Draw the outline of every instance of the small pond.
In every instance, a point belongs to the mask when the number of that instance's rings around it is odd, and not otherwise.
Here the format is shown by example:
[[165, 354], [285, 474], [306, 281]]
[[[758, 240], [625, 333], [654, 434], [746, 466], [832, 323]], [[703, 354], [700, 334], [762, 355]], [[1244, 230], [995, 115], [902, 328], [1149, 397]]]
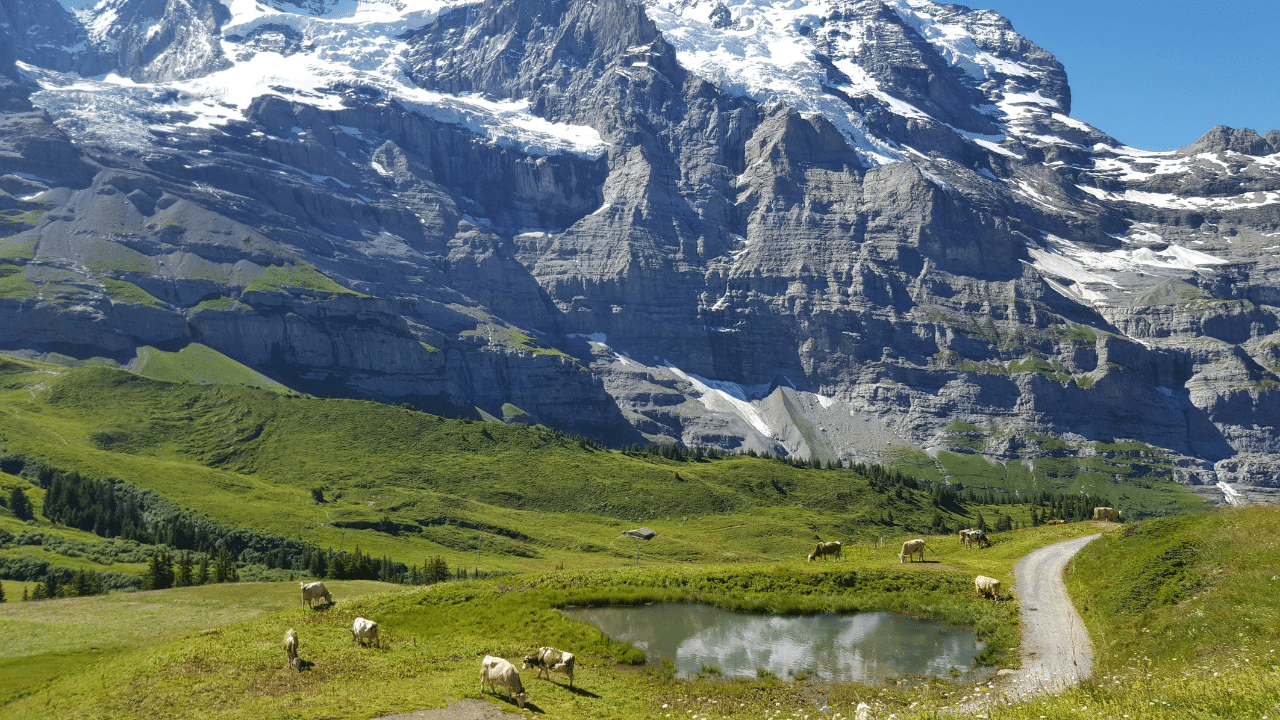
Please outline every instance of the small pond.
[[645, 651], [651, 664], [673, 661], [679, 677], [691, 677], [711, 666], [719, 668], [721, 677], [756, 678], [758, 669], [770, 670], [782, 680], [804, 671], [823, 680], [872, 684], [908, 676], [933, 676], [951, 679], [951, 669], [959, 670], [958, 681], [981, 680], [993, 674], [995, 669], [976, 667], [972, 658], [984, 649], [972, 628], [916, 619], [891, 612], [781, 616], [736, 613], [701, 604], [656, 604], [631, 607], [571, 608], [563, 611], [569, 618], [592, 623], [613, 639], [625, 641]]

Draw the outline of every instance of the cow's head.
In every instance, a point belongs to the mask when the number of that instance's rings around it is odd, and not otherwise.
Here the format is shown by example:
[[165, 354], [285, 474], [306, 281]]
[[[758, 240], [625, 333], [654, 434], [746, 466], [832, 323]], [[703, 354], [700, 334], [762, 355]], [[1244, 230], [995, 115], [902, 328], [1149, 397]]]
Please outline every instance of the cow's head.
[[527, 696], [527, 692], [522, 690], [514, 696], [517, 703], [520, 708], [523, 709], [528, 698]]

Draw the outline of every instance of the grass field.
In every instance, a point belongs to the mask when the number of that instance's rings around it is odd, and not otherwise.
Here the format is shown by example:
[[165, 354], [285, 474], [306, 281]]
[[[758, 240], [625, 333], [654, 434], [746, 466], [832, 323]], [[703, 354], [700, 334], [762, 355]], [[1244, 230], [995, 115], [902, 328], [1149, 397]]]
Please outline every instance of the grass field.
[[[952, 534], [929, 536], [928, 563], [899, 564], [898, 547], [940, 521], [952, 529], [1007, 515], [1016, 527], [1030, 524], [1030, 504], [936, 503], [929, 489], [874, 482], [849, 469], [817, 470], [744, 455], [697, 461], [618, 453], [538, 426], [452, 420], [370, 402], [318, 399], [278, 388], [157, 381], [108, 367], [71, 368], [0, 357], [0, 449], [90, 477], [120, 479], [223, 524], [421, 565], [439, 555], [452, 567], [509, 573], [488, 581], [453, 581], [424, 588], [335, 581], [336, 607], [314, 612], [297, 607], [297, 583], [245, 583], [0, 605], [0, 715], [11, 717], [362, 717], [444, 704], [445, 698], [476, 697], [477, 653], [518, 654], [544, 644], [562, 644], [583, 652], [583, 676], [594, 678], [578, 692], [544, 682], [530, 683], [537, 710], [559, 718], [626, 718], [684, 716], [775, 718], [780, 713], [849, 712], [863, 699], [901, 718], [923, 716], [974, 690], [943, 681], [915, 681], [879, 688], [777, 680], [676, 682], [660, 668], [635, 666], [636, 651], [562, 618], [554, 609], [567, 604], [700, 600], [735, 609], [804, 612], [892, 609], [974, 625], [990, 644], [986, 661], [1008, 665], [1016, 642], [1016, 600], [993, 605], [973, 597], [972, 576], [986, 574], [1011, 586], [1013, 563], [1038, 546], [1097, 531], [1093, 523], [1050, 525], [995, 534], [989, 550], [964, 550]], [[1197, 510], [1203, 501], [1156, 475], [1125, 474], [1128, 465], [1160, 466], [1147, 447], [1095, 448], [1094, 464], [995, 465], [965, 453], [904, 454], [898, 466], [923, 479], [1018, 491], [1124, 492], [1115, 503], [1133, 517]], [[38, 512], [27, 522], [0, 507], [1, 558], [39, 557], [64, 567], [140, 573], [145, 562], [131, 545], [53, 524], [39, 513], [45, 490], [27, 479], [0, 473], [0, 492], [22, 487]], [[1199, 545], [1134, 545], [1164, 523], [1205, 523], [1172, 534], [1220, 533], [1213, 514], [1142, 523], [1141, 530], [1110, 534], [1078, 561], [1090, 578], [1117, 577], [1133, 557], [1159, 563], [1207, 557]], [[146, 361], [155, 376], [225, 383], [254, 382], [252, 377], [204, 353], [154, 353]], [[1105, 658], [1100, 664], [1112, 678], [1137, 656], [1129, 636], [1156, 637], [1121, 622], [1125, 612], [1085, 611]], [[1178, 579], [1141, 592], [1182, 604], [1177, 582], [1211, 588], [1221, 575], [1193, 563]], [[352, 646], [348, 629], [357, 613], [382, 622], [388, 647], [365, 651]], [[303, 635], [302, 657], [316, 664], [301, 675], [285, 670], [278, 641], [290, 625]], [[819, 538], [845, 541], [843, 562], [807, 564], [802, 560]], [[1076, 588], [1083, 598], [1107, 598], [1119, 591], [1107, 584]], [[642, 525], [659, 533], [639, 546], [622, 532]], [[32, 584], [4, 581], [11, 602]], [[1045, 714], [1066, 712], [1057, 700], [1040, 702]], [[19, 544], [17, 537], [44, 538], [41, 544]], [[1078, 692], [1113, 692], [1098, 683]]]
[[[318, 612], [299, 607], [296, 583], [251, 583], [0, 605], [0, 668], [22, 668], [0, 683], [5, 717], [176, 717], [205, 712], [221, 717], [367, 717], [444, 704], [445, 698], [480, 697], [476, 682], [479, 653], [500, 654], [513, 659], [542, 644], [569, 647], [579, 653], [578, 689], [526, 679], [535, 711], [556, 717], [663, 718], [662, 704], [735, 705], [734, 716], [761, 717], [768, 708], [804, 708], [816, 686], [837, 705], [876, 693], [941, 698], [956, 687], [940, 681], [893, 689], [791, 682], [768, 678], [750, 682], [675, 681], [660, 669], [638, 664], [644, 655], [554, 611], [566, 605], [623, 604], [697, 599], [738, 610], [800, 612], [891, 609], [976, 626], [993, 648], [987, 661], [1013, 661], [1004, 651], [1016, 642], [1017, 602], [991, 603], [974, 597], [971, 577], [980, 572], [1008, 578], [1015, 560], [1040, 544], [1094, 531], [1092, 523], [1042, 527], [1005, 534], [988, 551], [964, 550], [951, 536], [932, 538], [927, 563], [899, 564], [895, 545], [853, 547], [842, 561], [709, 564], [680, 563], [605, 570], [573, 570], [412, 588], [355, 582], [330, 583], [338, 604]], [[385, 647], [360, 650], [350, 642], [349, 625], [357, 614], [379, 621]], [[278, 643], [288, 626], [297, 628], [302, 639], [301, 657], [315, 664], [301, 675], [287, 670]], [[375, 677], [380, 692], [362, 692]]]
[[[852, 470], [798, 469], [780, 461], [746, 457], [687, 463], [600, 449], [540, 427], [451, 420], [366, 401], [328, 400], [238, 386], [158, 382], [106, 367], [69, 368], [0, 358], [0, 442], [5, 450], [92, 477], [117, 477], [227, 525], [295, 537], [325, 547], [352, 549], [417, 565], [438, 554], [451, 565], [502, 571], [550, 569], [568, 560], [585, 567], [616, 567], [634, 556], [634, 545], [620, 538], [621, 531], [646, 524], [660, 533], [642, 552], [653, 560], [699, 562], [776, 559], [804, 554], [816, 538], [866, 542], [897, 533], [925, 531], [936, 511], [950, 528], [970, 525], [979, 511], [991, 521], [1002, 511], [1016, 523], [1029, 523], [1029, 506], [935, 508], [926, 491], [877, 488]], [[324, 503], [313, 500], [314, 489], [322, 491]]]
[[[448, 699], [482, 697], [476, 682], [479, 653], [499, 654], [514, 660], [539, 644], [570, 648], [580, 655], [575, 689], [525, 676], [530, 715], [563, 718], [757, 718], [850, 717], [858, 702], [869, 702], [879, 718], [935, 718], [986, 688], [918, 678], [883, 686], [837, 685], [814, 680], [675, 680], [661, 667], [641, 665], [638, 652], [554, 611], [559, 606], [701, 600], [741, 609], [789, 612], [886, 608], [974, 624], [992, 638], [1015, 625], [1017, 601], [993, 604], [956, 589], [978, 572], [1008, 579], [1015, 560], [1034, 547], [1101, 529], [1107, 531], [1067, 568], [1068, 583], [1095, 640], [1095, 679], [1061, 695], [988, 710], [989, 718], [1272, 718], [1280, 698], [1280, 599], [1272, 579], [1280, 562], [1280, 509], [1252, 508], [1145, 521], [1138, 528], [1084, 523], [1031, 528], [1002, 535], [989, 551], [964, 550], [936, 537], [927, 564], [901, 565], [884, 548], [858, 547], [844, 561], [712, 564], [562, 571], [412, 588], [363, 583], [334, 583], [337, 605], [320, 611], [298, 607], [295, 584], [241, 584], [0, 606], [0, 688], [5, 718], [97, 717], [364, 718], [444, 705]], [[379, 621], [384, 640], [382, 648], [357, 648], [350, 640], [349, 623], [357, 614]], [[286, 628], [297, 627], [308, 668], [300, 674], [287, 670], [278, 643]], [[485, 695], [486, 701], [515, 713], [507, 700]]]

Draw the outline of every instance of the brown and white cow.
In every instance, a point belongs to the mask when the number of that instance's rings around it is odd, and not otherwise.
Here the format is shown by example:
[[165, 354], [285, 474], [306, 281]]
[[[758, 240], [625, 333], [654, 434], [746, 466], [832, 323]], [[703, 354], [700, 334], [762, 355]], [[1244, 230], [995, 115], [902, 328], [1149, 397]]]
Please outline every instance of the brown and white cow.
[[842, 550], [842, 543], [839, 541], [826, 541], [818, 543], [813, 552], [808, 555], [808, 561], [811, 562], [820, 557], [824, 559], [829, 555], [833, 555], [836, 559], [840, 558]]
[[966, 547], [971, 547], [976, 544], [980, 547], [986, 547], [991, 544], [984, 531], [975, 529], [967, 530], [964, 540]]
[[550, 681], [550, 671], [556, 671], [564, 673], [568, 678], [570, 687], [573, 687], [574, 677], [575, 657], [572, 653], [561, 651], [551, 647], [541, 647], [534, 653], [524, 657], [521, 669], [537, 668], [537, 677], [542, 677], [544, 672]]

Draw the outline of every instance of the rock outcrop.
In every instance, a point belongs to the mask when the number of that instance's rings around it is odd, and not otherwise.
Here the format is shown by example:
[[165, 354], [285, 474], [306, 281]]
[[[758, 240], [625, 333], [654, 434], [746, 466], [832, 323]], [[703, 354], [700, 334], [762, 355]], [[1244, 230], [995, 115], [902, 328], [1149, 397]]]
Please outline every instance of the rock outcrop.
[[616, 443], [677, 442], [851, 460], [882, 460], [903, 448], [978, 452], [993, 460], [1024, 460], [1134, 443], [1160, 455], [1161, 471], [1207, 488], [1222, 480], [1264, 488], [1277, 468], [1279, 367], [1280, 133], [1219, 127], [1175, 153], [1140, 152], [1073, 118], [1065, 68], [994, 12], [913, 0], [796, 3], [764, 13], [755, 4], [680, 0], [486, 0], [422, 9], [399, 3], [362, 3], [350, 15], [330, 2], [138, 0], [99, 4], [2, 0], [0, 25], [0, 303], [9, 319], [0, 349], [32, 356], [130, 360], [140, 347], [202, 343], [301, 391], [410, 403], [441, 413], [538, 421]]

